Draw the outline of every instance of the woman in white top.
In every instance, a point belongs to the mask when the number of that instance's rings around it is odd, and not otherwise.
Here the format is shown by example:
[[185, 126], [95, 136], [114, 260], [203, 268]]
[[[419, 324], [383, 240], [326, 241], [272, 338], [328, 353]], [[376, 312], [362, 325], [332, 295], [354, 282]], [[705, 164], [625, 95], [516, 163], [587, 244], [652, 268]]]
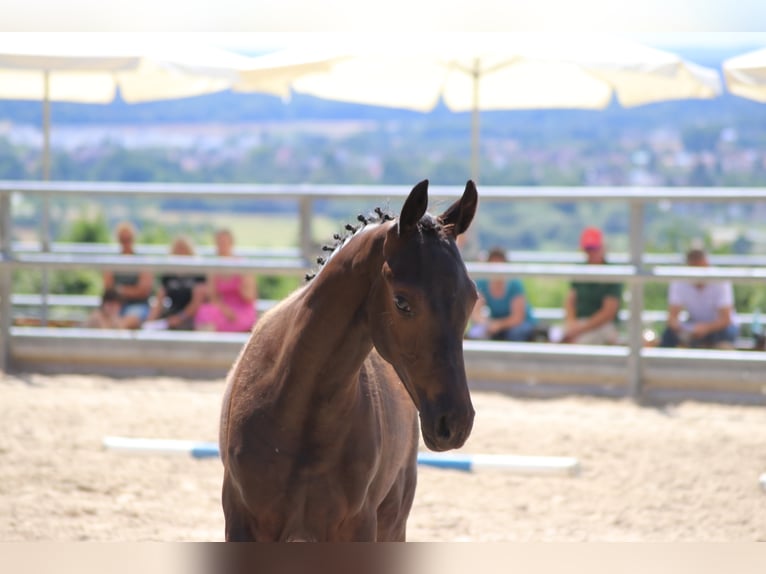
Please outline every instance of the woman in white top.
[[[723, 281], [703, 282], [675, 281], [670, 284], [668, 296], [668, 323], [660, 344], [663, 347], [688, 346], [702, 348], [733, 348], [739, 332], [734, 311], [734, 301], [732, 282]], [[687, 253], [687, 265], [703, 267], [708, 266], [707, 256], [703, 250], [693, 249]], [[679, 315], [683, 309], [688, 313], [688, 319], [682, 322]]]

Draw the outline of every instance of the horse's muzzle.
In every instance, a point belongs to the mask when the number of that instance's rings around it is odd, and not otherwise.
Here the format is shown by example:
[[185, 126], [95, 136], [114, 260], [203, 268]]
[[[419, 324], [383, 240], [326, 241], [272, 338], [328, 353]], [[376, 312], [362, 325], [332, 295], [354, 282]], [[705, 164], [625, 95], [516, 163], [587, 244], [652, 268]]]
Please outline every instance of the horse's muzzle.
[[470, 402], [466, 408], [438, 411], [432, 414], [428, 411], [422, 411], [420, 415], [422, 436], [427, 447], [434, 451], [444, 451], [461, 447], [470, 435], [472, 429], [475, 412]]

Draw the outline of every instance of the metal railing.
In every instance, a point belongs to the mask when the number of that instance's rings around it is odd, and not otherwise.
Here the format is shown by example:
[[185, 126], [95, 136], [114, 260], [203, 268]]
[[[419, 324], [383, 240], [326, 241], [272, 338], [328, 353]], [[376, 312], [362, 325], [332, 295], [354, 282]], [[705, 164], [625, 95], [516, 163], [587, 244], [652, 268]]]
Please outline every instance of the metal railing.
[[[46, 304], [51, 308], [77, 309], [81, 311], [92, 311], [100, 305], [101, 297], [97, 295], [79, 295], [57, 294], [28, 294], [14, 293], [11, 297], [13, 309], [40, 309]], [[562, 322], [565, 318], [565, 310], [561, 307], [550, 308], [542, 307], [534, 307], [533, 313], [536, 319], [542, 322]], [[643, 310], [641, 320], [644, 325], [665, 322], [668, 314], [666, 310]], [[260, 298], [253, 304], [260, 315], [278, 304], [277, 300]], [[752, 324], [755, 314], [737, 312], [737, 321], [740, 326]], [[630, 322], [630, 312], [626, 309], [620, 309], [617, 316], [621, 322]], [[40, 317], [42, 326], [46, 325], [41, 313], [37, 313]], [[685, 320], [683, 310], [680, 316], [681, 320]]]
[[[4, 181], [0, 183], [0, 368], [7, 368], [11, 333], [11, 271], [18, 268], [57, 269], [154, 269], [203, 272], [221, 270], [251, 270], [262, 274], [301, 275], [313, 268], [311, 262], [316, 253], [312, 237], [313, 202], [320, 199], [376, 200], [405, 198], [410, 187], [401, 186], [191, 184]], [[133, 256], [119, 256], [102, 253], [74, 253], [62, 251], [51, 245], [48, 228], [41, 229], [40, 247], [16, 250], [12, 237], [11, 195], [15, 193], [51, 199], [79, 197], [98, 200], [112, 198], [197, 198], [290, 200], [296, 203], [300, 226], [298, 251], [287, 251], [276, 257], [257, 256], [233, 260], [219, 260], [212, 257], [171, 257], [150, 253]], [[649, 282], [666, 282], [677, 279], [727, 280], [737, 282], [766, 284], [766, 268], [762, 259], [753, 260], [759, 265], [745, 265], [751, 261], [743, 259], [729, 261], [732, 265], [701, 268], [660, 264], [659, 256], [644, 254], [645, 205], [662, 201], [687, 202], [766, 202], [766, 188], [633, 188], [611, 187], [586, 188], [524, 187], [484, 187], [480, 188], [480, 200], [483, 204], [496, 201], [544, 201], [559, 202], [608, 201], [626, 203], [629, 211], [629, 251], [615, 265], [585, 265], [575, 262], [534, 262], [529, 260], [500, 264], [469, 261], [466, 266], [473, 277], [540, 277], [594, 281], [617, 281], [627, 283], [628, 315], [638, 318], [644, 312], [643, 285]], [[632, 395], [640, 396], [643, 373], [641, 321], [631, 321], [628, 327], [627, 362], [628, 384]], [[462, 194], [462, 186], [431, 186], [428, 193], [434, 199], [454, 199]], [[661, 262], [680, 262], [677, 256]], [[601, 351], [594, 348], [590, 353], [597, 357]]]

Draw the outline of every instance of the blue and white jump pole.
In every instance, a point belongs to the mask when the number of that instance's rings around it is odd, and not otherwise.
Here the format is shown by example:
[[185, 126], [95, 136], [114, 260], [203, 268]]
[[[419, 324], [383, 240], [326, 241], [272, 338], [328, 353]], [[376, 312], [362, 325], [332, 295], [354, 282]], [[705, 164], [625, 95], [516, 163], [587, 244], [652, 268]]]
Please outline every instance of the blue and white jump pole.
[[[577, 458], [510, 455], [443, 453], [418, 452], [418, 464], [427, 466], [468, 472], [482, 470], [497, 470], [519, 474], [575, 475], [579, 473], [580, 467]], [[219, 456], [218, 443], [186, 440], [133, 438], [108, 436], [103, 439], [103, 444], [107, 449], [138, 454], [176, 454], [188, 455], [194, 458], [213, 458]]]

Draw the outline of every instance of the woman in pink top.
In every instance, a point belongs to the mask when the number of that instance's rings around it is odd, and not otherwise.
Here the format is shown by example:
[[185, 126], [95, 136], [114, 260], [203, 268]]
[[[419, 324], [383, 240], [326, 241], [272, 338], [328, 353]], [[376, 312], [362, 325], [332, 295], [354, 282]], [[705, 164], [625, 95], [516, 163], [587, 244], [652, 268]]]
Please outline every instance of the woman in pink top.
[[[195, 327], [199, 330], [226, 332], [245, 332], [251, 330], [257, 318], [255, 307], [255, 302], [257, 295], [255, 278], [250, 274], [241, 275], [237, 274], [214, 274], [208, 277], [208, 300], [199, 307], [195, 319]], [[234, 242], [232, 232], [224, 229], [216, 232], [215, 239], [218, 255], [222, 257], [232, 257]]]

